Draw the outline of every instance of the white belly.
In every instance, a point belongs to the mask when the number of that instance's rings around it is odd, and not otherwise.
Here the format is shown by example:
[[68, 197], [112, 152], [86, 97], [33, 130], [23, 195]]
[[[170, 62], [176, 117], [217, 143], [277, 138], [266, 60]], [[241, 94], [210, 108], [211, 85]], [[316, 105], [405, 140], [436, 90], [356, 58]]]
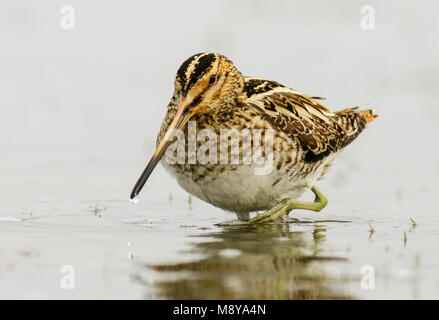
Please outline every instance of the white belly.
[[217, 175], [201, 179], [195, 182], [191, 174], [185, 173], [177, 172], [174, 167], [163, 163], [168, 172], [176, 178], [181, 187], [191, 194], [215, 206], [231, 212], [240, 213], [245, 213], [263, 210], [268, 210], [285, 198], [290, 197], [298, 198], [308, 189], [313, 185], [316, 179], [320, 176], [323, 165], [312, 174], [302, 179], [291, 179], [287, 173], [282, 170], [273, 170], [269, 175], [255, 175], [255, 171], [251, 165], [242, 165], [236, 166], [236, 170], [232, 170], [228, 167], [221, 173]]

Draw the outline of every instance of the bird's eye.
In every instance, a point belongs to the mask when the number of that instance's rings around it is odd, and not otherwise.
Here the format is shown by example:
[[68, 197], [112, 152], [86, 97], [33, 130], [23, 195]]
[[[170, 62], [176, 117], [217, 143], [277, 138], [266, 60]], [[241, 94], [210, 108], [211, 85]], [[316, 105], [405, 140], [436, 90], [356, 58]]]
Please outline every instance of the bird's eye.
[[209, 82], [211, 85], [215, 83], [216, 80], [216, 76], [215, 75], [211, 75], [209, 81]]

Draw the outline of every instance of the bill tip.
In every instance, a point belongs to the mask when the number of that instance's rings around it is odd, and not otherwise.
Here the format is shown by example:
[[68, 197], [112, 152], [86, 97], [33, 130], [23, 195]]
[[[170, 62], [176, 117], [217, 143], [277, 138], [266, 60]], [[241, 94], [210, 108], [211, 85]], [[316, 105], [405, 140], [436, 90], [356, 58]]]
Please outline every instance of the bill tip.
[[137, 196], [131, 196], [129, 200], [131, 204], [132, 203], [134, 204], [138, 203], [138, 198], [135, 197]]

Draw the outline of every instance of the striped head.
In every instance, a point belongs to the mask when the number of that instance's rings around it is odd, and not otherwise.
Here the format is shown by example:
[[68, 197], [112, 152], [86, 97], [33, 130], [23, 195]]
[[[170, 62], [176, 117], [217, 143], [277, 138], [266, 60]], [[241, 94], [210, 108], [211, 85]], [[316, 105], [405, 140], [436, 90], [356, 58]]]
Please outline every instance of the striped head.
[[243, 82], [241, 74], [227, 57], [217, 53], [200, 53], [192, 56], [185, 60], [179, 68], [175, 77], [175, 92], [181, 99], [185, 99], [185, 103], [195, 114], [208, 112], [213, 109], [216, 109], [229, 104], [233, 104], [238, 99], [243, 87]]

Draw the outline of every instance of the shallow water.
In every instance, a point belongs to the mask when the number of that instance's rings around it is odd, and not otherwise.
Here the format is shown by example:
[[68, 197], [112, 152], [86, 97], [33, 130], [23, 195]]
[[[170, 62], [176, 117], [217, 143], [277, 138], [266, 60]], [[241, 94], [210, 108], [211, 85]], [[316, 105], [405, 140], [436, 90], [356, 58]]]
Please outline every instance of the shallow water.
[[[26, 204], [7, 201], [2, 205], [0, 220], [0, 298], [62, 298], [183, 299], [292, 299], [439, 298], [438, 255], [436, 245], [439, 236], [437, 215], [427, 207], [397, 206], [398, 197], [380, 205], [371, 199], [367, 205], [361, 199], [351, 204], [343, 200], [348, 192], [342, 188], [334, 187], [330, 176], [320, 183], [322, 189], [327, 188], [333, 195], [327, 208], [320, 213], [293, 212], [288, 223], [255, 226], [241, 225], [217, 226], [221, 222], [234, 220], [234, 216], [195, 199], [189, 201], [188, 197], [161, 168], [156, 171], [137, 205], [123, 199], [88, 198], [94, 186], [77, 183], [86, 176], [78, 175], [71, 166], [61, 166], [51, 172], [78, 187], [63, 192], [82, 196], [82, 201], [71, 201], [61, 191], [36, 197], [30, 196]], [[361, 268], [365, 265], [373, 265], [375, 272], [375, 289], [367, 290], [361, 289]], [[104, 181], [109, 165], [95, 163], [82, 166], [82, 172], [87, 172], [98, 181]], [[62, 289], [61, 284], [64, 275], [60, 270], [65, 264], [74, 267], [74, 290]], [[13, 174], [17, 182], [32, 176], [31, 172]], [[125, 166], [113, 170], [129, 176], [133, 172]], [[418, 197], [431, 197], [432, 190], [419, 190]], [[43, 186], [38, 181], [28, 181], [23, 188], [33, 184]], [[110, 196], [118, 191], [104, 188]], [[418, 222], [414, 226], [408, 217], [412, 217]], [[343, 168], [345, 161], [340, 161], [338, 166]], [[371, 234], [369, 223], [376, 230]]]
[[[439, 186], [437, 83], [439, 79], [438, 23], [432, 3], [421, 5], [414, 11], [411, 5], [389, 0], [376, 6], [376, 29], [367, 31], [360, 29], [362, 1], [344, 1], [337, 8], [323, 1], [303, 2], [223, 1], [203, 7], [196, 1], [175, 2], [139, 3], [100, 1], [76, 1], [77, 29], [69, 31], [60, 29], [58, 3], [8, 0], [0, 2], [0, 111], [0, 298], [106, 299], [241, 298], [270, 299], [439, 299], [439, 217], [436, 204]], [[368, 103], [384, 116], [376, 120], [338, 158], [324, 180], [317, 183], [330, 202], [321, 213], [292, 211], [290, 223], [255, 226], [217, 226], [236, 217], [189, 196], [158, 166], [134, 205], [127, 201], [130, 191], [153, 151], [155, 138], [172, 90], [172, 78], [180, 63], [188, 56], [201, 51], [215, 51], [227, 54], [244, 74], [277, 80], [305, 93], [328, 97], [324, 104], [335, 110], [354, 105]], [[364, 289], [364, 273], [372, 265], [375, 277], [374, 289]], [[185, 36], [176, 36], [176, 30], [182, 30], [181, 17], [185, 17]]]

